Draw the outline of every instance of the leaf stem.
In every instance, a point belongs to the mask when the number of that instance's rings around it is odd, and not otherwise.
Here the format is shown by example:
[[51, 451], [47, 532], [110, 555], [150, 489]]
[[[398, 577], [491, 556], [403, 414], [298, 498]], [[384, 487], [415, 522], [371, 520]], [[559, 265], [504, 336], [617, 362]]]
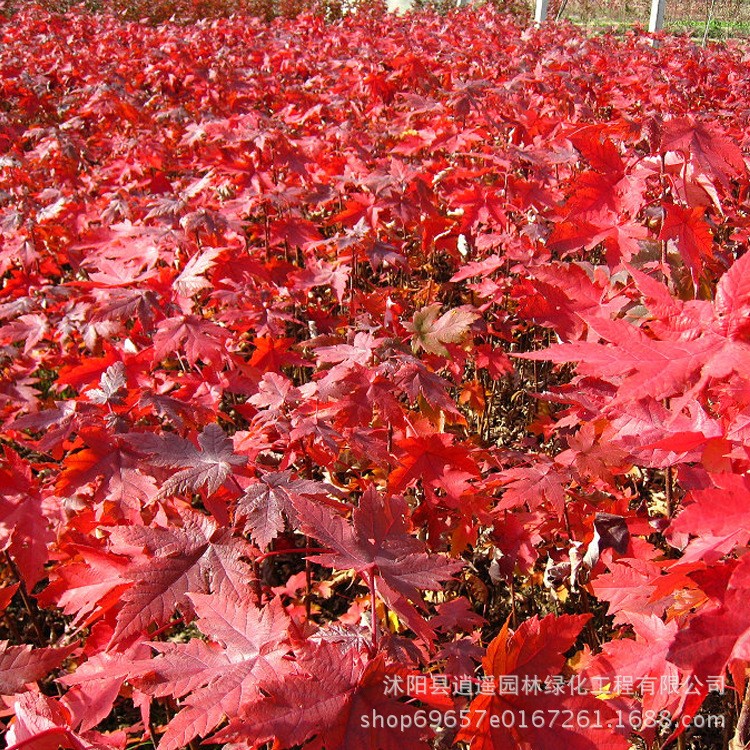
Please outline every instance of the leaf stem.
[[[312, 565], [309, 557], [305, 557], [305, 597], [304, 601], [306, 618], [309, 622], [311, 615], [311, 600], [312, 578]], [[307, 550], [310, 541], [309, 536], [304, 537]]]
[[252, 578], [253, 589], [258, 607], [262, 606], [262, 588], [260, 576], [260, 571], [258, 562], [254, 559], [252, 563], [253, 580]]
[[299, 548], [272, 550], [262, 554], [254, 560], [255, 563], [260, 564], [268, 558], [281, 555], [292, 554], [304, 554], [327, 553], [331, 552], [330, 548], [320, 547], [306, 547], [304, 548]]
[[177, 619], [169, 622], [151, 633], [150, 633], [149, 637], [151, 640], [174, 627], [184, 623], [186, 619], [182, 616]]
[[750, 682], [747, 682], [745, 689], [744, 696], [739, 717], [736, 726], [734, 734], [729, 744], [730, 750], [746, 750], [750, 745]]
[[375, 577], [373, 571], [370, 571], [367, 577], [367, 582], [370, 593], [371, 615], [371, 622], [372, 644], [373, 653], [376, 653], [378, 649], [378, 632], [377, 613], [376, 586]]

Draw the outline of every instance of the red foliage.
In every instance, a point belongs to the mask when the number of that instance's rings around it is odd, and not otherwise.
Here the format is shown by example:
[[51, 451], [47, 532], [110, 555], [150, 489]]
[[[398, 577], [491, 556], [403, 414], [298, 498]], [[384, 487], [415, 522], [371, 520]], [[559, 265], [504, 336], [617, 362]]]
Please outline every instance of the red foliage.
[[[121, 748], [148, 741], [170, 750], [207, 738], [234, 750], [263, 747], [444, 747], [462, 741], [474, 748], [625, 748], [632, 732], [652, 743], [683, 729], [723, 678], [744, 697], [750, 619], [747, 614], [750, 475], [750, 256], [748, 249], [748, 86], [745, 51], [732, 45], [703, 49], [665, 38], [657, 49], [643, 33], [587, 38], [571, 27], [525, 28], [487, 8], [398, 18], [371, 9], [330, 24], [313, 15], [270, 23], [245, 17], [153, 25], [75, 11], [59, 16], [26, 6], [0, 26], [0, 413], [3, 432], [0, 485], [0, 679], [11, 747]], [[490, 680], [535, 684], [532, 693], [488, 692]]]

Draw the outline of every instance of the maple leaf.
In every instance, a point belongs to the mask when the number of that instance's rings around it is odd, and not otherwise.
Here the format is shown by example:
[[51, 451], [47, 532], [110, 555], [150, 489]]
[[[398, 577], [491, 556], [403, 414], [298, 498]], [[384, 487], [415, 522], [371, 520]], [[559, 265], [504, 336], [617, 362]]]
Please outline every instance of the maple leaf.
[[610, 425], [616, 430], [616, 439], [641, 465], [662, 467], [689, 461], [700, 461], [707, 441], [723, 435], [723, 430], [717, 420], [712, 419], [697, 401], [686, 404], [683, 411], [675, 413], [665, 408], [662, 403], [649, 399], [636, 403], [625, 413], [612, 420]]
[[452, 502], [460, 502], [453, 489], [453, 482], [457, 479], [471, 479], [479, 476], [479, 469], [471, 454], [470, 447], [463, 443], [456, 444], [453, 435], [446, 433], [427, 433], [405, 438], [396, 442], [398, 461], [398, 466], [390, 473], [388, 487], [390, 492], [398, 493], [417, 480], [422, 480], [424, 487], [444, 489]]
[[669, 690], [666, 686], [680, 684], [681, 676], [677, 667], [666, 658], [678, 630], [677, 620], [665, 624], [658, 616], [630, 613], [629, 619], [635, 633], [635, 638], [623, 638], [605, 643], [586, 668], [586, 677], [591, 681], [594, 677], [600, 685], [610, 684], [609, 691], [616, 691], [619, 685], [627, 685], [628, 680], [635, 690], [642, 679], [651, 683], [654, 689], [645, 688], [642, 692], [642, 710], [656, 712], [665, 710], [676, 716], [680, 704], [685, 697], [680, 690]]
[[260, 480], [249, 485], [236, 504], [235, 519], [238, 523], [244, 521], [244, 532], [250, 534], [257, 545], [263, 550], [284, 528], [284, 517], [288, 518], [293, 525], [297, 519], [297, 513], [294, 504], [294, 499], [304, 496], [325, 495], [329, 489], [323, 483], [300, 479], [292, 479], [291, 470], [282, 472], [267, 472], [260, 476]]
[[[353, 648], [342, 654], [338, 646], [322, 641], [316, 649], [303, 652], [296, 663], [305, 671], [264, 687], [265, 697], [249, 705], [242, 716], [212, 738], [213, 741], [242, 740], [257, 745], [273, 740], [276, 748], [289, 748], [310, 741], [305, 747], [315, 750], [355, 750], [365, 747], [376, 747], [380, 750], [400, 750], [407, 742], [409, 748], [429, 748], [426, 737], [433, 735], [432, 728], [416, 729], [413, 720], [418, 708], [399, 702], [384, 693], [387, 679], [395, 670], [386, 666], [382, 653], [369, 662]], [[372, 715], [403, 717], [413, 719], [404, 730], [372, 725]]]
[[107, 741], [106, 736], [93, 732], [75, 733], [71, 724], [72, 718], [70, 712], [61, 702], [41, 694], [28, 692], [23, 694], [16, 699], [14, 706], [15, 719], [8, 729], [5, 739], [8, 750], [31, 750], [90, 750], [113, 750], [117, 746]]
[[159, 743], [159, 750], [176, 750], [188, 744], [196, 737], [205, 735], [219, 724], [224, 716], [238, 716], [246, 706], [260, 699], [262, 687], [288, 675], [293, 663], [284, 658], [289, 649], [286, 636], [289, 620], [278, 598], [260, 609], [251, 602], [247, 592], [242, 593], [225, 582], [210, 594], [193, 593], [189, 595], [198, 618], [197, 625], [212, 642], [193, 639], [186, 644], [162, 643], [150, 644], [159, 653], [155, 658], [136, 665], [134, 679], [144, 692], [157, 696], [187, 696], [183, 701], [183, 708], [169, 724]]
[[455, 343], [461, 340], [467, 332], [474, 321], [479, 318], [479, 314], [466, 307], [455, 308], [450, 310], [438, 317], [441, 307], [441, 303], [435, 303], [415, 312], [411, 323], [405, 323], [404, 327], [413, 333], [412, 344], [415, 353], [421, 348], [427, 352], [446, 357], [450, 355], [445, 345], [449, 343]]
[[[88, 731], [107, 718], [125, 682], [134, 674], [134, 664], [140, 659], [147, 659], [150, 654], [148, 646], [143, 643], [138, 643], [122, 652], [99, 652], [90, 657], [73, 672], [58, 678], [57, 683], [70, 687], [63, 699], [65, 705], [71, 713], [72, 724], [80, 731]], [[130, 685], [128, 690], [135, 705], [140, 706], [143, 715], [149, 697]]]
[[59, 371], [58, 382], [79, 389], [100, 377], [113, 365], [121, 359], [111, 346], [105, 346], [105, 354], [101, 357], [89, 357], [61, 367]]
[[63, 462], [63, 469], [57, 477], [56, 492], [72, 494], [93, 490], [93, 502], [97, 504], [116, 504], [119, 514], [132, 522], [140, 523], [140, 513], [152, 500], [156, 494], [155, 483], [151, 477], [141, 472], [139, 466], [142, 462], [136, 453], [130, 449], [130, 434], [122, 436], [100, 428], [90, 429], [79, 429], [79, 436], [87, 447], [67, 455]]
[[578, 371], [584, 375], [590, 374], [605, 378], [610, 377], [625, 378], [618, 392], [618, 398], [635, 400], [648, 396], [658, 399], [674, 395], [703, 366], [716, 344], [711, 341], [701, 340], [686, 342], [653, 340], [635, 326], [620, 320], [610, 321], [597, 321], [593, 329], [609, 343], [603, 344], [588, 342], [577, 342], [555, 345], [546, 350], [514, 355], [519, 358], [559, 362], [579, 361]]
[[134, 585], [121, 596], [122, 606], [117, 616], [117, 624], [112, 637], [112, 644], [122, 641], [145, 630], [152, 623], [165, 624], [175, 609], [179, 608], [189, 617], [193, 611], [189, 593], [206, 593], [217, 590], [221, 586], [234, 586], [238, 590], [246, 589], [249, 572], [245, 564], [241, 562], [242, 557], [251, 557], [251, 548], [243, 540], [233, 537], [230, 530], [221, 529], [213, 520], [196, 512], [186, 510], [181, 512], [182, 527], [159, 528], [137, 527], [116, 527], [109, 531], [113, 549], [116, 553], [120, 547], [139, 545], [147, 550], [151, 559], [145, 565], [137, 565], [126, 572], [126, 577], [134, 581]]
[[294, 394], [298, 392], [293, 386], [290, 380], [279, 373], [266, 372], [258, 384], [258, 392], [249, 399], [249, 403], [259, 408], [268, 408], [272, 413], [276, 413], [287, 400], [293, 398]]
[[614, 624], [628, 624], [632, 614], [641, 615], [655, 615], [661, 617], [673, 599], [673, 596], [657, 596], [657, 584], [661, 574], [661, 568], [651, 560], [635, 558], [623, 558], [607, 564], [611, 572], [601, 574], [592, 580], [592, 587], [596, 597], [609, 602], [608, 615], [614, 615]]
[[192, 443], [176, 435], [169, 433], [159, 436], [149, 433], [138, 435], [131, 434], [128, 439], [139, 452], [149, 455], [150, 462], [155, 465], [175, 468], [184, 467], [164, 482], [159, 492], [160, 497], [197, 490], [205, 484], [209, 494], [215, 493], [231, 474], [233, 466], [241, 466], [247, 462], [247, 457], [234, 454], [231, 440], [218, 424], [207, 424], [198, 437], [199, 450], [194, 447]]
[[513, 372], [513, 365], [503, 351], [499, 348], [494, 348], [488, 344], [483, 344], [475, 348], [475, 360], [477, 369], [486, 369], [493, 380]]
[[[456, 739], [471, 742], [471, 750], [514, 750], [556, 750], [562, 746], [579, 750], [625, 750], [630, 746], [625, 736], [615, 734], [616, 715], [602, 702], [589, 695], [553, 695], [545, 692], [529, 693], [509, 694], [479, 694], [469, 705], [468, 726], [463, 728]], [[482, 662], [485, 674], [498, 680], [508, 675], [544, 682], [546, 677], [559, 674], [565, 663], [563, 653], [571, 647], [584, 624], [590, 619], [590, 615], [550, 615], [540, 620], [536, 616], [526, 621], [511, 635], [507, 622], [488, 647]], [[592, 727], [564, 726], [561, 720], [552, 720], [567, 709], [574, 715], [588, 714], [599, 717]], [[491, 716], [530, 715], [535, 711], [546, 719], [537, 727], [516, 720], [492, 721]]]
[[543, 502], [547, 501], [560, 518], [564, 517], [566, 486], [570, 480], [570, 473], [567, 468], [555, 463], [546, 457], [541, 456], [529, 467], [518, 466], [503, 470], [502, 474], [504, 490], [502, 498], [495, 507], [497, 511], [522, 507], [527, 504], [532, 511]]
[[87, 627], [120, 603], [121, 595], [133, 584], [127, 575], [131, 565], [131, 560], [125, 556], [114, 555], [102, 549], [80, 545], [75, 547], [71, 546], [70, 552], [76, 557], [63, 566], [57, 568], [51, 576], [51, 581], [38, 598], [40, 606], [57, 606], [68, 616], [75, 615], [71, 624], [77, 628]]
[[367, 366], [372, 358], [373, 352], [380, 341], [370, 334], [365, 332], [357, 332], [351, 344], [338, 344], [334, 346], [318, 347], [315, 352], [318, 363], [332, 363], [336, 365], [330, 370], [340, 377], [357, 365]]
[[278, 371], [283, 365], [302, 366], [309, 366], [308, 362], [289, 349], [295, 344], [294, 339], [284, 337], [268, 336], [256, 337], [254, 341], [255, 349], [249, 363], [252, 367], [256, 367], [265, 372]]
[[681, 393], [688, 404], [713, 380], [744, 372], [750, 362], [750, 345], [741, 337], [745, 329], [748, 287], [740, 278], [750, 263], [744, 256], [734, 264], [741, 267], [735, 272], [727, 271], [718, 282], [717, 291], [721, 288], [721, 304], [716, 305], [700, 300], [685, 303], [672, 299], [665, 287], [652, 279], [646, 281], [643, 274], [634, 274], [639, 285], [647, 284], [649, 296], [656, 301], [655, 307], [665, 316], [650, 323], [652, 334], [622, 319], [611, 320], [595, 316], [585, 316], [590, 331], [606, 342], [580, 341], [553, 345], [547, 350], [513, 355], [519, 358], [560, 362], [577, 361], [579, 374], [610, 380], [618, 385], [618, 395], [607, 405], [610, 410], [624, 401], [634, 401], [645, 398], [660, 399]]
[[704, 207], [686, 208], [673, 204], [665, 204], [663, 208], [664, 212], [664, 219], [659, 236], [659, 240], [674, 240], [678, 249], [690, 271], [693, 283], [697, 285], [699, 276], [702, 272], [704, 261], [712, 258], [713, 236], [708, 225], [703, 218], [705, 211]]
[[605, 128], [600, 125], [594, 125], [580, 128], [570, 135], [570, 139], [574, 146], [595, 170], [605, 174], [609, 173], [622, 174], [624, 170], [624, 164], [615, 144], [606, 135]]
[[154, 363], [158, 363], [169, 356], [183, 352], [189, 365], [193, 366], [200, 360], [215, 365], [222, 363], [227, 354], [226, 345], [230, 335], [227, 330], [216, 324], [191, 315], [182, 315], [163, 320], [158, 324], [153, 342], [154, 346], [153, 355]]
[[386, 602], [416, 627], [421, 627], [415, 612], [407, 604], [406, 599], [423, 605], [420, 589], [437, 590], [461, 565], [425, 551], [424, 544], [407, 533], [406, 506], [404, 501], [395, 497], [381, 497], [372, 485], [363, 494], [350, 522], [309, 501], [296, 502], [302, 529], [334, 551], [311, 559], [325, 565], [344, 570], [353, 569], [369, 582], [378, 577], [377, 590]]
[[717, 284], [714, 305], [721, 333], [731, 340], [739, 339], [746, 336], [750, 325], [750, 253], [745, 253], [742, 257], [735, 261], [726, 273], [722, 275]]
[[505, 261], [500, 255], [491, 255], [480, 261], [473, 261], [462, 265], [461, 269], [452, 276], [450, 282], [460, 282], [478, 276], [485, 277], [504, 265]]
[[210, 248], [191, 257], [177, 278], [173, 282], [174, 290], [183, 297], [190, 297], [203, 290], [212, 287], [211, 282], [203, 275], [215, 266], [217, 257], [222, 253], [222, 249]]
[[127, 386], [126, 371], [124, 363], [120, 362], [115, 362], [102, 373], [100, 380], [100, 387], [91, 389], [87, 391], [88, 398], [93, 402], [99, 404], [116, 404], [121, 403], [122, 399], [121, 391], [126, 390]]
[[54, 538], [43, 511], [42, 500], [28, 465], [23, 462], [18, 454], [6, 446], [3, 451], [8, 466], [0, 469], [0, 549], [10, 556], [18, 567], [20, 573], [26, 585], [31, 589], [43, 575], [48, 556], [47, 544]]
[[673, 520], [667, 533], [674, 543], [681, 535], [694, 537], [684, 551], [682, 562], [704, 560], [709, 563], [717, 561], [737, 547], [746, 545], [750, 539], [750, 477], [728, 473], [710, 476], [714, 486], [692, 491], [685, 497], [682, 509]]
[[750, 609], [747, 605], [747, 598], [750, 591], [750, 565], [744, 556], [733, 570], [729, 565], [716, 566], [713, 573], [721, 577], [722, 567], [730, 574], [724, 590], [717, 597], [718, 601], [710, 602], [689, 619], [686, 627], [682, 627], [676, 635], [668, 653], [668, 659], [680, 667], [691, 672], [705, 685], [706, 677], [722, 675], [736, 661], [747, 662], [750, 658]]
[[440, 409], [454, 418], [462, 419], [462, 416], [448, 392], [449, 386], [448, 382], [443, 378], [429, 370], [424, 363], [413, 357], [408, 356], [401, 358], [400, 366], [396, 374], [396, 382], [399, 388], [408, 396], [411, 401], [417, 401], [420, 395], [432, 406]]
[[45, 676], [53, 669], [59, 666], [69, 654], [77, 648], [76, 644], [61, 648], [44, 648], [32, 649], [30, 645], [10, 646], [8, 641], [0, 641], [0, 695], [11, 695], [21, 691], [25, 684], [37, 681]]
[[0, 343], [4, 345], [12, 342], [23, 341], [23, 353], [30, 353], [34, 348], [47, 334], [49, 330], [49, 322], [46, 317], [36, 314], [27, 314], [20, 316], [12, 322], [4, 324], [0, 333]]
[[623, 180], [623, 173], [615, 171], [603, 174], [592, 171], [586, 171], [578, 175], [573, 185], [573, 192], [566, 203], [567, 219], [572, 220], [574, 224], [582, 220], [588, 220], [596, 225], [602, 223], [615, 223], [620, 207], [620, 184]]
[[453, 599], [442, 603], [437, 606], [438, 614], [431, 619], [431, 624], [435, 629], [447, 632], [454, 630], [470, 631], [475, 627], [479, 627], [485, 624], [485, 619], [473, 610], [467, 598], [462, 595]]
[[320, 235], [315, 224], [300, 217], [288, 216], [287, 217], [279, 218], [272, 222], [270, 238], [273, 243], [280, 244], [286, 242], [303, 248], [313, 242], [320, 240]]
[[715, 178], [727, 186], [730, 178], [744, 173], [746, 169], [742, 152], [734, 141], [725, 135], [712, 123], [699, 121], [691, 117], [677, 117], [665, 122], [660, 145], [664, 151], [679, 151], [694, 162], [699, 170], [710, 178]]

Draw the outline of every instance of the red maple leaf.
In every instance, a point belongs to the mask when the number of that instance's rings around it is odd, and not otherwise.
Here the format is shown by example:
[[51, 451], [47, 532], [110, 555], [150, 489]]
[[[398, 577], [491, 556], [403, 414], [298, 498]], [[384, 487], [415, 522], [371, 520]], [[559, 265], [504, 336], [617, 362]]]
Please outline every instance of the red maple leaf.
[[39, 680], [61, 664], [67, 656], [77, 648], [75, 644], [62, 648], [42, 648], [32, 649], [30, 645], [10, 646], [7, 641], [0, 641], [0, 695], [11, 695], [21, 691], [24, 685]]
[[119, 360], [107, 368], [102, 374], [100, 378], [99, 388], [93, 388], [88, 390], [86, 394], [91, 401], [101, 405], [105, 405], [109, 404], [114, 405], [121, 403], [122, 399], [122, 391], [127, 390], [127, 376], [125, 364]]
[[183, 525], [166, 528], [130, 527], [116, 527], [109, 532], [114, 552], [136, 545], [146, 549], [150, 558], [147, 563], [132, 567], [126, 574], [135, 584], [121, 596], [122, 607], [117, 616], [117, 625], [112, 637], [112, 644], [143, 632], [152, 623], [164, 625], [177, 607], [187, 615], [192, 615], [193, 610], [189, 593], [202, 594], [217, 590], [221, 586], [244, 590], [247, 586], [249, 571], [241, 558], [250, 556], [251, 548], [246, 542], [232, 536], [231, 531], [222, 529], [212, 519], [193, 511], [184, 510], [181, 515]]
[[163, 483], [159, 493], [161, 497], [197, 490], [205, 485], [209, 494], [215, 493], [231, 474], [233, 466], [241, 466], [247, 462], [246, 457], [234, 453], [231, 440], [218, 424], [208, 424], [198, 436], [199, 451], [192, 443], [174, 434], [168, 433], [161, 435], [150, 433], [129, 435], [128, 440], [138, 452], [148, 455], [151, 464], [176, 468], [183, 467]]
[[15, 451], [5, 445], [4, 452], [6, 467], [0, 468], [0, 549], [13, 559], [27, 587], [32, 588], [43, 575], [48, 556], [47, 544], [54, 538], [43, 511], [42, 499], [29, 467]]
[[742, 153], [737, 144], [714, 125], [708, 122], [701, 122], [692, 117], [693, 116], [673, 118], [664, 124], [660, 147], [665, 151], [678, 151], [691, 160], [700, 172], [727, 185], [730, 178], [744, 173], [746, 169]]
[[131, 448], [131, 435], [121, 436], [100, 428], [89, 429], [81, 428], [78, 432], [79, 439], [87, 447], [68, 453], [63, 462], [63, 470], [57, 475], [56, 490], [59, 494], [93, 492], [93, 502], [100, 507], [100, 512], [104, 512], [105, 505], [112, 516], [121, 517], [131, 522], [139, 523], [141, 519], [140, 512], [153, 500], [157, 493], [153, 478], [141, 471], [139, 454]]
[[423, 606], [421, 590], [438, 590], [460, 565], [437, 555], [426, 553], [424, 544], [408, 534], [407, 507], [404, 501], [395, 497], [382, 497], [371, 485], [363, 494], [350, 522], [309, 501], [296, 503], [303, 530], [334, 551], [330, 553], [312, 558], [325, 565], [344, 570], [353, 569], [371, 585], [375, 585], [379, 594], [395, 611], [403, 616], [411, 627], [426, 637], [430, 633], [407, 600]]
[[151, 655], [148, 646], [140, 642], [122, 652], [106, 651], [96, 653], [78, 666], [74, 672], [58, 678], [58, 683], [69, 688], [64, 697], [64, 704], [71, 713], [73, 726], [79, 731], [91, 730], [109, 715], [120, 693], [127, 692], [135, 705], [140, 708], [146, 724], [148, 720], [148, 707], [149, 697], [130, 684], [123, 692], [123, 685], [132, 675], [138, 674], [133, 668], [138, 660], [147, 658]]
[[545, 456], [538, 456], [531, 466], [512, 467], [503, 471], [501, 475], [504, 489], [503, 496], [495, 508], [499, 511], [527, 506], [533, 510], [546, 501], [560, 518], [564, 515], [565, 507], [566, 487], [570, 480], [570, 470], [554, 462]]
[[746, 555], [735, 566], [734, 561], [709, 569], [710, 577], [716, 578], [720, 585], [724, 574], [729, 573], [729, 577], [724, 588], [689, 619], [687, 625], [678, 631], [668, 653], [669, 660], [695, 675], [704, 687], [708, 677], [724, 675], [726, 669], [736, 663], [746, 664], [750, 659], [750, 609], [747, 605], [747, 598], [750, 593], [750, 564]]
[[160, 653], [156, 658], [137, 664], [132, 672], [140, 676], [135, 682], [146, 692], [155, 696], [185, 697], [182, 709], [170, 723], [159, 744], [160, 750], [176, 750], [186, 745], [197, 736], [204, 736], [219, 724], [224, 716], [239, 716], [247, 706], [261, 699], [261, 686], [275, 683], [291, 671], [292, 663], [284, 658], [289, 649], [286, 636], [289, 620], [279, 600], [275, 599], [261, 609], [251, 602], [246, 590], [242, 594], [226, 582], [210, 594], [191, 593], [190, 598], [198, 617], [197, 625], [210, 640], [192, 639], [187, 644], [164, 643], [150, 645]]
[[745, 547], [750, 539], [750, 477], [730, 473], [710, 476], [713, 487], [692, 491], [686, 495], [681, 510], [673, 520], [667, 533], [676, 547], [680, 538], [694, 537], [687, 545], [682, 562], [703, 560], [708, 563], [716, 562], [738, 546]]
[[309, 480], [293, 479], [290, 471], [264, 473], [258, 480], [245, 488], [245, 492], [235, 505], [235, 520], [239, 523], [244, 522], [244, 532], [249, 533], [257, 545], [263, 550], [285, 528], [284, 516], [294, 523], [297, 518], [294, 500], [303, 496], [327, 495], [327, 489], [324, 484]]
[[718, 280], [715, 304], [700, 300], [682, 302], [671, 297], [663, 285], [634, 272], [634, 279], [645, 288], [656, 313], [660, 313], [649, 325], [650, 331], [620, 319], [611, 320], [593, 315], [584, 316], [591, 332], [604, 342], [580, 341], [554, 345], [542, 351], [513, 355], [525, 359], [564, 362], [578, 361], [578, 373], [607, 380], [617, 385], [618, 393], [608, 405], [609, 410], [622, 404], [647, 398], [660, 399], [682, 394], [686, 403], [695, 398], [710, 382], [729, 377], [734, 373], [743, 373], [750, 364], [750, 343], [745, 338], [750, 289], [744, 278], [750, 265], [750, 254], [745, 254]]
[[389, 491], [393, 493], [401, 492], [417, 480], [421, 480], [426, 488], [443, 489], [453, 501], [458, 500], [453, 495], [452, 481], [458, 478], [471, 479], [479, 476], [479, 469], [472, 455], [470, 446], [465, 443], [456, 443], [454, 436], [449, 433], [428, 432], [409, 437], [396, 441], [398, 464], [389, 477]]
[[424, 363], [413, 357], [403, 356], [401, 360], [401, 365], [396, 374], [396, 382], [400, 389], [408, 396], [411, 401], [417, 401], [420, 395], [432, 406], [440, 409], [454, 418], [463, 418], [449, 394], [449, 384], [445, 379], [428, 369]]
[[665, 204], [663, 208], [664, 212], [664, 219], [659, 237], [660, 240], [674, 240], [678, 249], [690, 271], [694, 284], [697, 284], [705, 262], [713, 257], [713, 236], [708, 225], [703, 218], [705, 211], [704, 207], [686, 208], [673, 204]]
[[118, 745], [108, 741], [104, 735], [93, 732], [75, 733], [71, 725], [72, 717], [67, 708], [57, 700], [38, 693], [26, 693], [18, 697], [14, 706], [15, 720], [9, 728], [5, 737], [8, 750], [114, 750]]
[[586, 669], [587, 679], [596, 678], [600, 685], [608, 684], [611, 692], [621, 690], [633, 692], [640, 691], [644, 680], [649, 684], [642, 690], [642, 704], [644, 711], [668, 711], [673, 715], [677, 713], [678, 705], [684, 697], [676, 690], [667, 689], [668, 685], [679, 685], [682, 681], [678, 668], [666, 658], [678, 629], [676, 619], [667, 624], [655, 615], [641, 615], [630, 612], [629, 619], [635, 633], [635, 638], [622, 638], [604, 643], [601, 652], [594, 657]]
[[199, 360], [215, 365], [222, 363], [227, 355], [226, 345], [230, 335], [228, 331], [220, 326], [192, 315], [182, 315], [161, 321], [154, 336], [153, 357], [155, 364], [176, 353], [184, 353], [187, 363], [193, 367]]
[[254, 341], [255, 349], [248, 364], [265, 372], [278, 372], [283, 365], [306, 366], [310, 364], [291, 350], [295, 343], [294, 339], [273, 336], [256, 337]]
[[370, 661], [352, 648], [342, 654], [339, 646], [323, 641], [316, 648], [301, 653], [296, 664], [304, 671], [263, 687], [266, 697], [249, 705], [240, 718], [214, 737], [214, 741], [241, 740], [257, 744], [273, 740], [276, 748], [288, 748], [310, 742], [304, 746], [314, 750], [355, 750], [374, 746], [382, 750], [400, 750], [407, 742], [409, 748], [428, 748], [426, 737], [433, 734], [431, 727], [420, 729], [414, 728], [414, 722], [404, 723], [405, 729], [377, 725], [372, 716], [393, 716], [397, 722], [414, 717], [418, 709], [386, 694], [387, 679], [398, 671], [386, 665], [382, 653]]
[[68, 616], [74, 616], [71, 624], [78, 628], [87, 627], [120, 603], [122, 595], [132, 584], [127, 575], [132, 565], [130, 557], [116, 555], [99, 548], [81, 545], [71, 546], [69, 552], [72, 558], [67, 564], [56, 568], [49, 584], [39, 596], [38, 601], [41, 606], [49, 606], [54, 603]]
[[[630, 746], [625, 736], [615, 733], [616, 718], [603, 702], [589, 695], [552, 694], [541, 689], [525, 695], [522, 689], [501, 691], [497, 694], [479, 694], [470, 704], [467, 725], [456, 738], [471, 743], [472, 750], [557, 750], [562, 747], [578, 750], [625, 750]], [[514, 633], [510, 633], [507, 621], [498, 635], [489, 645], [483, 661], [484, 673], [497, 681], [508, 676], [516, 677], [522, 686], [525, 680], [543, 685], [547, 677], [560, 674], [565, 663], [564, 652], [570, 649], [584, 624], [590, 619], [590, 615], [550, 615], [540, 620], [536, 616], [523, 623]], [[533, 723], [527, 719], [536, 715], [540, 720]], [[563, 720], [569, 715], [574, 718], [570, 723]]]
[[611, 572], [598, 575], [591, 583], [596, 597], [609, 602], [608, 615], [614, 615], [615, 624], [625, 624], [629, 622], [631, 614], [662, 616], [672, 600], [671, 596], [656, 596], [658, 580], [662, 572], [660, 566], [651, 560], [635, 558], [621, 558], [616, 561], [608, 563]]

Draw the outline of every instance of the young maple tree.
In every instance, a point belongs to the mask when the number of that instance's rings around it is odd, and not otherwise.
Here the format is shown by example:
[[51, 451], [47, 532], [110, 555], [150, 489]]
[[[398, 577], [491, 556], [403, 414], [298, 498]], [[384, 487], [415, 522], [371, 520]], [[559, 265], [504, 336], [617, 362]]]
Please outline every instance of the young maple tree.
[[28, 4], [0, 20], [0, 421], [0, 690], [5, 747], [14, 750], [194, 749], [202, 741], [228, 750], [386, 748], [660, 748], [750, 745], [748, 546], [750, 542], [750, 302], [747, 49], [739, 42], [699, 48], [685, 39], [652, 40], [639, 31], [588, 36], [568, 24], [529, 28], [487, 6], [441, 15], [427, 11], [396, 18], [373, 6], [331, 23], [312, 13], [268, 22], [246, 16], [192, 18], [201, 9], [155, 4], [153, 23], [75, 9], [55, 14]]

